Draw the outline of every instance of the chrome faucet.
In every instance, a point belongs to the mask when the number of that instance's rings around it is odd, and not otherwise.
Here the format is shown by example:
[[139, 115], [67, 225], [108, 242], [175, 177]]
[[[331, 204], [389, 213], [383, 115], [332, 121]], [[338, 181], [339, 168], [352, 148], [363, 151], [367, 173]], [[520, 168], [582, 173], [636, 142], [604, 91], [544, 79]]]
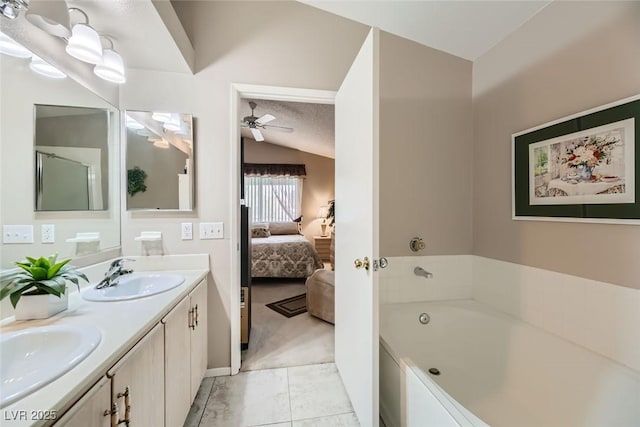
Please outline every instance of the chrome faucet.
[[136, 260], [125, 258], [120, 258], [112, 262], [108, 270], [105, 274], [105, 278], [94, 288], [101, 289], [118, 285], [120, 276], [133, 273], [133, 269], [122, 269], [124, 262], [133, 262]]
[[422, 276], [428, 279], [431, 278], [433, 278], [433, 274], [432, 273], [427, 271], [420, 267], [415, 267], [414, 270], [414, 274], [418, 276]]

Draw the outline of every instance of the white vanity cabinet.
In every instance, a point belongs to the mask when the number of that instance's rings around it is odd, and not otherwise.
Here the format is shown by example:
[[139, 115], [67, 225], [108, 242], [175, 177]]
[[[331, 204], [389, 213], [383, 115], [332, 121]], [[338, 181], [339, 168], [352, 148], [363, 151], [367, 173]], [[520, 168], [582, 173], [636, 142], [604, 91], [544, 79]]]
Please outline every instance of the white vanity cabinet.
[[193, 291], [176, 305], [163, 319], [165, 339], [165, 394], [166, 398], [165, 417], [166, 427], [175, 427], [183, 425], [206, 370], [207, 362], [207, 280], [203, 280]]
[[93, 387], [54, 425], [58, 427], [111, 427], [111, 393], [110, 380], [104, 376]]
[[164, 364], [164, 334], [163, 325], [158, 324], [146, 335], [109, 370], [107, 376], [112, 380], [112, 402], [117, 404], [118, 410], [118, 419], [116, 423], [121, 422], [121, 425], [142, 426], [164, 426], [165, 387]]

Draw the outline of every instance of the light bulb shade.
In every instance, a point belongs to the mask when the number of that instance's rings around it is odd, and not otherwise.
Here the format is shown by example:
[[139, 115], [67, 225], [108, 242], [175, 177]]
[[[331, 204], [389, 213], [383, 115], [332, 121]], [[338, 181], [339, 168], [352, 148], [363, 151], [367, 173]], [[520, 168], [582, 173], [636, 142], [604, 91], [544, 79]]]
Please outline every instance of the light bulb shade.
[[27, 11], [25, 15], [26, 19], [34, 25], [51, 35], [62, 38], [68, 38], [71, 36], [69, 14], [65, 1], [61, 0], [31, 0]]
[[82, 61], [94, 64], [98, 64], [102, 62], [102, 47], [99, 34], [91, 27], [85, 24], [79, 23], [72, 28], [72, 34], [68, 41], [66, 52], [73, 57]]
[[163, 122], [163, 123], [171, 120], [171, 113], [161, 112], [153, 112], [152, 117], [153, 120]]
[[111, 82], [121, 84], [126, 82], [126, 80], [123, 59], [118, 53], [111, 49], [105, 49], [103, 52], [103, 58], [102, 62], [94, 67], [94, 72], [98, 77]]
[[168, 141], [163, 138], [164, 139], [155, 140], [153, 143], [154, 146], [159, 148], [168, 149], [170, 144], [169, 143]]
[[324, 219], [326, 219], [328, 211], [328, 206], [321, 206], [318, 211], [317, 218]]
[[144, 129], [144, 126], [134, 119], [127, 115], [126, 118], [126, 127], [133, 130], [140, 130]]
[[51, 78], [61, 79], [66, 78], [66, 74], [59, 70], [55, 67], [46, 62], [39, 57], [35, 55], [33, 55], [30, 65], [30, 69], [35, 72], [41, 75]]
[[176, 132], [181, 130], [181, 122], [180, 118], [178, 114], [171, 114], [171, 118], [167, 121], [164, 122], [164, 129]]
[[11, 56], [19, 58], [29, 58], [33, 55], [30, 51], [9, 37], [2, 33], [0, 33], [0, 53]]

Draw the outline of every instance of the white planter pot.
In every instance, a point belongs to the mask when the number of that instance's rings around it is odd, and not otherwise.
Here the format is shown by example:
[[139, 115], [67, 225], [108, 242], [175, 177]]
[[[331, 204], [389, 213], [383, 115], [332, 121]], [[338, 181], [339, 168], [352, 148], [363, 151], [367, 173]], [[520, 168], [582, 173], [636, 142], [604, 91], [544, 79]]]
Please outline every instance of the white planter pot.
[[68, 295], [69, 291], [68, 288], [61, 297], [49, 294], [41, 295], [22, 295], [15, 308], [15, 319], [19, 320], [42, 319], [50, 317], [68, 308]]

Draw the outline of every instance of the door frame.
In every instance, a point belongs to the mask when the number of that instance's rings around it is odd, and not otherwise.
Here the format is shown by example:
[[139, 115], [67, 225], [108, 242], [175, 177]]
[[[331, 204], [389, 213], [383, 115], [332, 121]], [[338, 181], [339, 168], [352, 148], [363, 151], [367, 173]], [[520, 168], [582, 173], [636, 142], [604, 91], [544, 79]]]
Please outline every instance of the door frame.
[[310, 89], [248, 84], [232, 83], [231, 86], [230, 157], [231, 186], [230, 204], [231, 208], [230, 223], [230, 247], [231, 251], [230, 268], [231, 285], [230, 290], [230, 316], [231, 334], [230, 338], [231, 356], [231, 376], [239, 372], [241, 361], [240, 322], [240, 174], [239, 166], [240, 158], [240, 127], [241, 115], [238, 110], [242, 98], [323, 104], [335, 104], [336, 91]]

